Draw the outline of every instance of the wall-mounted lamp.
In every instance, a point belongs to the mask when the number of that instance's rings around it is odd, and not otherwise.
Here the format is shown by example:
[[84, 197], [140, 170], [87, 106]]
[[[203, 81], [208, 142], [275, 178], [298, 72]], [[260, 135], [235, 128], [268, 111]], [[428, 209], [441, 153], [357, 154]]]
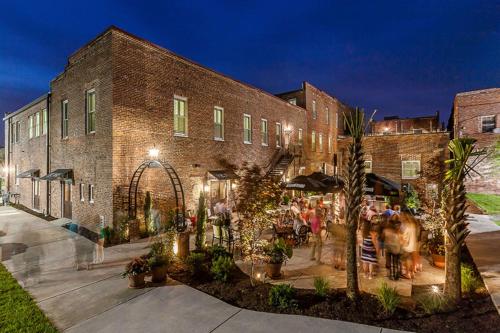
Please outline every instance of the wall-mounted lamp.
[[154, 148], [149, 149], [149, 156], [151, 159], [155, 159], [158, 158], [159, 154], [159, 149], [156, 148], [156, 147], [152, 147]]
[[231, 185], [231, 187], [234, 191], [237, 187], [237, 184], [233, 182]]
[[204, 186], [204, 192], [209, 192], [210, 188], [211, 187], [207, 184], [205, 185]]

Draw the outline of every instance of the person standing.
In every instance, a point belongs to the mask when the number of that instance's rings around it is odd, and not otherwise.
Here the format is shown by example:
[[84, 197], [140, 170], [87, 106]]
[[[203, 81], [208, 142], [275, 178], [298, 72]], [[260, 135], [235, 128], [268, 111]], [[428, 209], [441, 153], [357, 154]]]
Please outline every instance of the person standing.
[[402, 249], [404, 258], [403, 258], [405, 265], [405, 272], [404, 277], [409, 279], [413, 279], [416, 271], [416, 267], [419, 263], [418, 247], [417, 227], [416, 223], [411, 215], [407, 212], [403, 212], [400, 214], [403, 242]]
[[383, 231], [384, 244], [385, 248], [386, 256], [386, 268], [388, 269], [388, 273], [389, 279], [394, 280], [398, 280], [400, 276], [401, 272], [400, 258], [401, 248], [401, 236], [399, 230], [399, 224], [398, 215], [394, 215], [388, 222], [386, 226]]
[[369, 221], [365, 220], [363, 223], [362, 231], [362, 235], [363, 239], [362, 242], [361, 259], [363, 266], [364, 273], [366, 278], [372, 279], [374, 275], [374, 267], [378, 264], [377, 255], [378, 251], [379, 253], [377, 234]]
[[321, 209], [318, 208], [315, 213], [310, 215], [310, 221], [313, 243], [311, 250], [311, 260], [316, 260], [316, 264], [322, 264], [321, 260], [322, 246], [322, 239], [321, 235], [322, 227], [322, 218], [323, 218]]

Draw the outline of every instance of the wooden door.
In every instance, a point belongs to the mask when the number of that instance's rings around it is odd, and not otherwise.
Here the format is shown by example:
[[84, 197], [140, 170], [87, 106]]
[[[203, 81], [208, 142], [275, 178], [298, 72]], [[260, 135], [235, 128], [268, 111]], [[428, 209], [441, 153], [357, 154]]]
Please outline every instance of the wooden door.
[[38, 210], [40, 209], [40, 182], [38, 178], [33, 178], [32, 181], [32, 189], [33, 205], [33, 209]]
[[62, 186], [62, 199], [63, 217], [66, 218], [71, 219], [72, 217], [72, 201], [71, 197], [73, 196], [71, 194], [72, 190], [72, 185], [69, 183], [64, 183], [63, 181]]

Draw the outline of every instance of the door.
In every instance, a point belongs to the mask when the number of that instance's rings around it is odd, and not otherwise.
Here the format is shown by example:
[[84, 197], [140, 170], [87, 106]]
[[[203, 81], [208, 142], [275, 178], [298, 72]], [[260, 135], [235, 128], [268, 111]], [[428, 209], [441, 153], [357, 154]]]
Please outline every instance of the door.
[[33, 205], [33, 209], [38, 210], [40, 209], [40, 182], [38, 178], [32, 178], [32, 196], [33, 200], [32, 201]]
[[71, 219], [72, 217], [72, 192], [72, 184], [63, 182], [61, 185], [62, 185], [62, 205], [63, 217], [66, 218]]

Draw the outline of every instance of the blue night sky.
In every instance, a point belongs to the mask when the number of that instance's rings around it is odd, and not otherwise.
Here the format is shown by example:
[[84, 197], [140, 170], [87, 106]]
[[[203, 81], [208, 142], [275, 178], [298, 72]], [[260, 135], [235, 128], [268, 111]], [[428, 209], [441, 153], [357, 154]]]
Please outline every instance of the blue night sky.
[[[353, 106], [360, 106], [368, 110], [378, 109], [378, 118], [389, 115], [412, 116], [431, 114], [438, 110], [442, 112], [442, 122], [447, 120], [454, 96], [458, 92], [500, 86], [500, 3], [496, 1], [303, 1], [221, 1], [216, 3], [187, 1], [128, 1], [73, 2], [67, 1], [4, 1], [0, 13], [0, 115], [13, 111], [49, 90], [50, 80], [63, 69], [69, 55], [109, 26], [114, 25], [232, 77], [244, 81], [273, 93], [296, 89], [306, 80]], [[5, 139], [0, 126], [0, 147]]]

